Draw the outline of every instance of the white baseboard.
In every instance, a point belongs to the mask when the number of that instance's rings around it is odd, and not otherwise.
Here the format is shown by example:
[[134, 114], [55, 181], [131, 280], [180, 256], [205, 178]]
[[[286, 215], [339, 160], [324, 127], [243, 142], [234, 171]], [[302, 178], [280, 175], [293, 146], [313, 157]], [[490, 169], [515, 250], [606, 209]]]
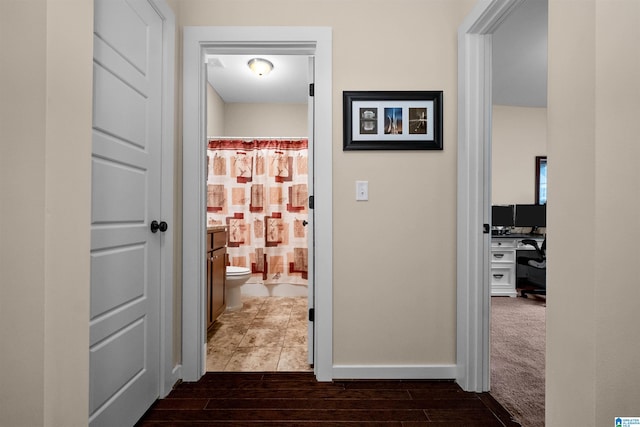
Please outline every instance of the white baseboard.
[[163, 378], [163, 386], [160, 391], [160, 398], [165, 398], [170, 392], [173, 388], [182, 378], [182, 365], [177, 363], [172, 369], [170, 373]]
[[457, 375], [457, 365], [333, 365], [333, 379], [439, 379], [455, 379]]
[[172, 384], [174, 385], [179, 382], [178, 381], [182, 379], [182, 364], [177, 364], [173, 369], [171, 374]]

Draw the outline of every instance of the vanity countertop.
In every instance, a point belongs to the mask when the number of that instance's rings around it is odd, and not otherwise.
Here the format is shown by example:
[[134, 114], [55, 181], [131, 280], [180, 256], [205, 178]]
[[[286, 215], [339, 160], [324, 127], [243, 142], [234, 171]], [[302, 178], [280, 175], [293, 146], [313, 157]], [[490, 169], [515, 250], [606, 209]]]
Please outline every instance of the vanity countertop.
[[225, 225], [214, 225], [216, 226], [211, 226], [207, 227], [207, 231], [210, 232], [216, 232], [225, 231], [227, 230], [227, 226]]

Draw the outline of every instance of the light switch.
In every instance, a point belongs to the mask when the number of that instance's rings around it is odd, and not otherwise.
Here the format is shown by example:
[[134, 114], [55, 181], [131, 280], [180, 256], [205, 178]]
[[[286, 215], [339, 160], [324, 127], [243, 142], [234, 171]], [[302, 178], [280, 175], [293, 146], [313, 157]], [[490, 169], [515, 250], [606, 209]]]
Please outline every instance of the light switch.
[[367, 201], [368, 199], [368, 181], [356, 181], [356, 200], [359, 201]]

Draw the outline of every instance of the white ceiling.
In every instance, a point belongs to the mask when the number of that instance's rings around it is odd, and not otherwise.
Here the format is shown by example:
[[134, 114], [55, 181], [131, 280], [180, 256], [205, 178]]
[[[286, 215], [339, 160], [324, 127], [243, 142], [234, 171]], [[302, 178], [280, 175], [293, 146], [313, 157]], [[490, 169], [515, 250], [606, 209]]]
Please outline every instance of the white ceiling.
[[257, 55], [206, 55], [208, 65], [207, 70], [209, 82], [226, 103], [307, 103], [308, 93], [309, 58], [305, 55], [264, 55], [260, 56], [272, 62], [275, 68], [267, 75], [260, 77], [253, 73], [248, 66], [248, 61]]
[[506, 19], [494, 33], [493, 38], [493, 104], [533, 107], [547, 107], [547, 43], [548, 21], [548, 0], [524, 0], [520, 6]]
[[[532, 107], [545, 107], [547, 100], [547, 25], [548, 8], [547, 0], [524, 0], [520, 6], [507, 18], [495, 32], [493, 38], [493, 96], [494, 104]], [[308, 57], [304, 55], [273, 55], [263, 56], [274, 64], [274, 70], [266, 76], [259, 77], [252, 73], [247, 65], [248, 61], [257, 55], [208, 54], [206, 58], [208, 63], [208, 80], [226, 103], [306, 103], [308, 96], [309, 70]]]

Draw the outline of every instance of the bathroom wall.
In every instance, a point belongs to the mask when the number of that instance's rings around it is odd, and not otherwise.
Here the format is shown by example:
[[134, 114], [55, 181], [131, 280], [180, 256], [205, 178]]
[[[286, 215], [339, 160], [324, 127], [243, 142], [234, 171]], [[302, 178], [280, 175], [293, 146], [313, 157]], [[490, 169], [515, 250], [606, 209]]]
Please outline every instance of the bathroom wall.
[[212, 86], [207, 81], [206, 88], [207, 120], [207, 136], [223, 135], [225, 126], [224, 118], [225, 116], [224, 111], [225, 107], [225, 103]]
[[225, 104], [224, 136], [271, 137], [307, 137], [308, 133], [307, 122], [307, 104]]
[[210, 84], [207, 84], [207, 135], [212, 137], [219, 136], [244, 137], [308, 137], [308, 111], [307, 104], [261, 104], [225, 103]]

